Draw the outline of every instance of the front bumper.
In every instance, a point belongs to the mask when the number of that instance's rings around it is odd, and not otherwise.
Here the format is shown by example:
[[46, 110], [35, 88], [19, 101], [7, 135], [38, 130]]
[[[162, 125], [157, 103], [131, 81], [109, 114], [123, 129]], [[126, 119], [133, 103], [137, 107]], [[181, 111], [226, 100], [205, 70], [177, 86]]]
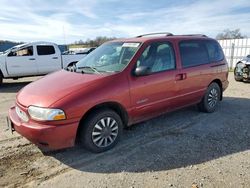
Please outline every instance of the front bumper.
[[11, 122], [11, 126], [13, 129], [33, 143], [41, 147], [45, 147], [51, 149], [60, 149], [69, 147], [74, 146], [78, 126], [78, 122], [64, 124], [63, 121], [61, 125], [57, 125], [41, 124], [34, 122], [23, 122], [18, 116], [15, 110], [15, 106], [14, 106], [9, 109], [9, 117]]

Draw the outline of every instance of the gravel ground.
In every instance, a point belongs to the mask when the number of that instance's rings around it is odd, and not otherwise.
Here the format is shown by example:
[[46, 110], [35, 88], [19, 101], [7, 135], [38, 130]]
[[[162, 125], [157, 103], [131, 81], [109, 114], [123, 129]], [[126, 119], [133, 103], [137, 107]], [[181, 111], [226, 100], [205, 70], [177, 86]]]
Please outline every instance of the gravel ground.
[[[203, 187], [250, 187], [250, 84], [235, 82], [231, 73], [229, 77], [230, 85], [224, 94], [224, 98], [216, 112], [211, 114], [201, 113], [194, 106], [170, 113], [136, 125], [125, 131], [122, 139], [115, 148], [107, 152], [99, 154], [93, 154], [83, 149], [79, 146], [63, 150], [50, 152], [42, 152], [34, 145], [16, 133], [12, 135], [8, 132], [0, 131], [0, 187], [99, 187], [176, 187], [188, 187], [192, 188]], [[0, 90], [0, 130], [4, 130], [6, 125], [5, 117], [10, 106], [14, 103], [16, 92], [31, 81], [38, 79], [37, 77], [21, 79], [17, 81], [7, 80]]]

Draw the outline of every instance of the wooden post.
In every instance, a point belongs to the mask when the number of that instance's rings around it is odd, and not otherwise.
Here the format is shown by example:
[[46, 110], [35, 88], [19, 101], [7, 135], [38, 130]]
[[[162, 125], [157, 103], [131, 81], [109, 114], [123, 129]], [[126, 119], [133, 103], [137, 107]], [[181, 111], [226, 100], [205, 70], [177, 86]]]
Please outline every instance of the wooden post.
[[230, 63], [230, 69], [233, 69], [233, 65], [234, 55], [235, 44], [233, 42], [231, 46], [231, 50]]

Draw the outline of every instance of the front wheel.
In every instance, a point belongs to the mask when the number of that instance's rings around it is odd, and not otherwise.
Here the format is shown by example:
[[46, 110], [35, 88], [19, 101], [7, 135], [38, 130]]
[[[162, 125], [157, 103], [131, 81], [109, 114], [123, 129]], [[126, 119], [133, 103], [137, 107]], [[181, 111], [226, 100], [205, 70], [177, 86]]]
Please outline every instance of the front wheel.
[[198, 105], [198, 107], [200, 111], [210, 113], [215, 111], [220, 99], [221, 94], [221, 90], [218, 84], [214, 82], [212, 83], [211, 83], [207, 89], [207, 90], [202, 100]]
[[115, 112], [111, 110], [107, 109], [103, 110], [100, 110], [95, 113], [92, 113], [86, 120], [83, 124], [82, 126], [83, 126], [80, 133], [80, 138], [81, 142], [85, 148], [91, 151], [96, 153], [103, 152], [110, 149], [116, 145], [119, 139], [122, 132], [122, 128], [123, 126], [122, 121], [119, 115]]

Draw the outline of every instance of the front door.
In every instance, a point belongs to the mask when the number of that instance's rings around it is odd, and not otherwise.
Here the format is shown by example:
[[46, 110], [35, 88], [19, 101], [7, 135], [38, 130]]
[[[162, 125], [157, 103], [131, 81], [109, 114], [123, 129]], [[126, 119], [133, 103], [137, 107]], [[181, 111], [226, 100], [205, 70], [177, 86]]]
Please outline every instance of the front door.
[[137, 76], [131, 75], [130, 82], [130, 88], [131, 102], [133, 110], [133, 120], [134, 122], [149, 118], [162, 113], [168, 111], [169, 106], [171, 98], [175, 95], [176, 92], [175, 81], [174, 81], [177, 70], [176, 71], [175, 55], [171, 43], [167, 42], [155, 42], [148, 45], [137, 62], [137, 67], [144, 66], [148, 67], [150, 70], [150, 74], [143, 76]]
[[17, 50], [9, 52], [9, 53], [6, 58], [7, 70], [9, 75], [14, 77], [17, 76], [23, 76], [36, 75], [38, 74], [37, 67], [36, 59], [34, 54], [34, 50], [33, 46], [24, 46]]

